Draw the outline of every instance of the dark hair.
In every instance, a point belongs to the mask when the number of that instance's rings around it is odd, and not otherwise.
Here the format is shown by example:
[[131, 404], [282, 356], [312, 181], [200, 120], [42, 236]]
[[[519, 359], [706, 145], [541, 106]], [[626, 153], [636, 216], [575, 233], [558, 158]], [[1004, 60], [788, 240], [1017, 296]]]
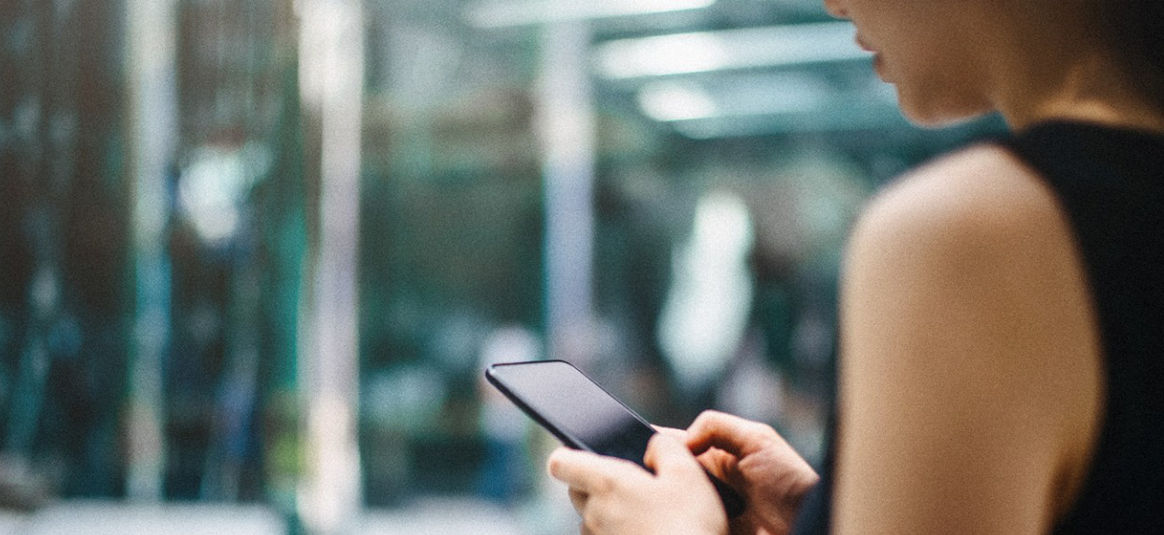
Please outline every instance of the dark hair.
[[1097, 0], [1106, 4], [1105, 9], [1106, 26], [1113, 44], [1133, 78], [1139, 81], [1147, 96], [1153, 99], [1159, 109], [1164, 110], [1164, 0]]

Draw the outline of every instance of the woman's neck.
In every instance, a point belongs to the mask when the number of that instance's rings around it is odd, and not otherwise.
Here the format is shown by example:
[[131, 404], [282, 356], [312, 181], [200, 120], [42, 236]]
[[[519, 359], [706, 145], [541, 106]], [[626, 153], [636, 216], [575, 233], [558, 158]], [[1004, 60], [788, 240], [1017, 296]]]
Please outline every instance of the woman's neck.
[[1084, 32], [1068, 33], [1064, 32], [1051, 39], [1025, 43], [1020, 52], [996, 59], [1000, 69], [993, 101], [1012, 129], [1021, 130], [1037, 122], [1055, 119], [1077, 120], [1138, 129], [1164, 132], [1164, 112], [1156, 101], [1149, 97], [1108, 48], [1097, 44], [1098, 40]]
[[1093, 77], [1082, 74], [1078, 77], [1067, 78], [1068, 83], [1058, 87], [1049, 87], [1020, 99], [1000, 104], [1000, 111], [1012, 129], [1020, 130], [1034, 123], [1054, 119], [1076, 120], [1146, 130], [1164, 132], [1164, 114], [1154, 102], [1140, 96], [1138, 88], [1116, 82], [1115, 77], [1098, 73]]

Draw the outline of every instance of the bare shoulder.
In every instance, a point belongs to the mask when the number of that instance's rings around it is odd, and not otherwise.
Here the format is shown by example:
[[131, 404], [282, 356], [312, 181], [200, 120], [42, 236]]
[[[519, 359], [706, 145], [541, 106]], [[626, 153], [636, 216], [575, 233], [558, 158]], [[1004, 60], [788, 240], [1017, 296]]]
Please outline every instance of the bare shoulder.
[[917, 283], [973, 289], [975, 293], [997, 291], [995, 298], [1010, 301], [1076, 294], [1085, 309], [1087, 301], [1085, 278], [1070, 227], [1052, 191], [1037, 174], [1003, 148], [992, 145], [978, 145], [931, 162], [898, 180], [874, 199], [859, 220], [851, 239], [848, 260], [856, 277], [885, 270], [884, 274], [907, 274]]
[[[1002, 148], [982, 144], [937, 160], [896, 181], [870, 204], [854, 231], [846, 260], [842, 292], [841, 444], [838, 496], [839, 526], [864, 527], [890, 521], [884, 528], [901, 532], [959, 532], [958, 523], [977, 533], [1042, 533], [1071, 499], [1086, 466], [1099, 410], [1099, 351], [1085, 278], [1070, 231], [1054, 197], [1038, 176]], [[880, 504], [866, 500], [869, 482], [883, 484]], [[884, 516], [886, 503], [895, 503], [900, 517]]]
[[1060, 229], [1051, 224], [1058, 215], [1058, 209], [1052, 195], [1036, 174], [1002, 148], [991, 145], [977, 145], [931, 162], [902, 177], [879, 195], [870, 205], [857, 229], [857, 239], [865, 232], [941, 233], [944, 238], [946, 233], [995, 233], [1028, 235], [1034, 232], [1054, 232]]

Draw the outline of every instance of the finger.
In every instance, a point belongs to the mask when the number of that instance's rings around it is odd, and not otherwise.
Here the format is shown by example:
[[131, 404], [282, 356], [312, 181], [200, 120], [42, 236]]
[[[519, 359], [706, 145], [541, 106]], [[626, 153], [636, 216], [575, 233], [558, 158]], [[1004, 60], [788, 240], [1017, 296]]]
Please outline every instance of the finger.
[[739, 458], [723, 450], [712, 448], [704, 452], [697, 455], [696, 460], [708, 471], [714, 475], [726, 481], [731, 479]]
[[550, 456], [547, 462], [549, 474], [571, 487], [590, 494], [607, 490], [613, 482], [647, 473], [636, 465], [625, 460], [602, 456], [592, 453], [562, 447], [555, 450]]
[[653, 428], [661, 434], [670, 436], [682, 442], [686, 442], [688, 434], [686, 430], [668, 427], [654, 425]]
[[575, 510], [581, 515], [584, 509], [589, 496], [588, 494], [575, 488], [570, 488], [568, 493], [571, 502]]
[[769, 426], [727, 414], [715, 411], [704, 411], [692, 424], [688, 429], [687, 445], [694, 454], [700, 454], [713, 447], [724, 450], [736, 456], [741, 457], [760, 449], [767, 443], [774, 439], [779, 439], [779, 435]]
[[649, 442], [643, 462], [658, 473], [675, 470], [683, 470], [688, 471], [701, 469], [697, 460], [683, 443], [670, 436], [662, 434], [656, 434]]

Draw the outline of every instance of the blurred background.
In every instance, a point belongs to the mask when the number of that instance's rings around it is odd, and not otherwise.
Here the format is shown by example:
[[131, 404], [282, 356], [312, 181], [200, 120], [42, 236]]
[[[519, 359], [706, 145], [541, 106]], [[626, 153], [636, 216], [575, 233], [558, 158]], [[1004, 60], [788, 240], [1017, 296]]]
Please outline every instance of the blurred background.
[[461, 533], [555, 535], [575, 532], [577, 521], [561, 486], [546, 479], [542, 464], [554, 441], [483, 384], [482, 369], [491, 362], [539, 358], [569, 359], [654, 423], [684, 428], [702, 409], [716, 408], [771, 423], [812, 461], [821, 457], [834, 357], [836, 280], [846, 231], [865, 200], [886, 180], [943, 150], [1002, 131], [995, 117], [941, 131], [918, 131], [901, 119], [891, 87], [878, 82], [849, 25], [829, 19], [818, 0], [5, 0], [0, 3], [0, 533]]

